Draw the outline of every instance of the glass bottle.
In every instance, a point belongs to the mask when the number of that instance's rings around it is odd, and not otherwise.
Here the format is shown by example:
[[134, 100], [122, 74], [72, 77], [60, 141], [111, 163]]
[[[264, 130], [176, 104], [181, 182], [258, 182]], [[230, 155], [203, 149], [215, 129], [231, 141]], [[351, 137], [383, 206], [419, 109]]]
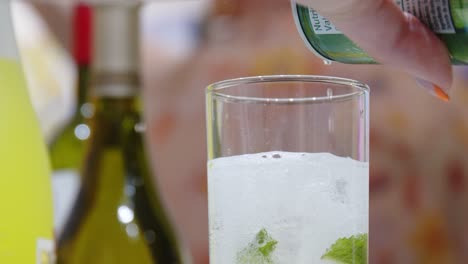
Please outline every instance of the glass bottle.
[[0, 193], [0, 263], [38, 263], [42, 264], [53, 263], [54, 246], [52, 241], [53, 231], [52, 206], [49, 167], [45, 143], [42, 137], [38, 122], [30, 101], [16, 45], [12, 22], [10, 1], [0, 1], [0, 98], [0, 185], [3, 189]]
[[96, 263], [102, 264], [111, 263], [183, 263], [176, 238], [153, 183], [153, 179], [147, 160], [143, 139], [144, 125], [141, 121], [141, 105], [138, 96], [139, 91], [138, 30], [138, 15], [139, 5], [127, 3], [96, 4], [94, 11], [94, 35], [92, 73], [92, 95], [95, 108], [95, 113], [91, 121], [91, 136], [83, 169], [81, 187], [72, 212], [58, 241], [58, 263], [85, 263], [89, 264]]
[[89, 80], [90, 68], [91, 33], [92, 15], [91, 9], [87, 4], [79, 3], [75, 9], [73, 22], [74, 38], [74, 56], [78, 71], [77, 92], [76, 99], [77, 97], [76, 107], [72, 117], [53, 141], [49, 148], [53, 172], [52, 178], [54, 198], [54, 222], [56, 235], [60, 234], [62, 228], [71, 208], [79, 188], [80, 180], [79, 172], [83, 161], [85, 146], [90, 136], [91, 132], [88, 122], [93, 113], [93, 105], [88, 101], [87, 94]]

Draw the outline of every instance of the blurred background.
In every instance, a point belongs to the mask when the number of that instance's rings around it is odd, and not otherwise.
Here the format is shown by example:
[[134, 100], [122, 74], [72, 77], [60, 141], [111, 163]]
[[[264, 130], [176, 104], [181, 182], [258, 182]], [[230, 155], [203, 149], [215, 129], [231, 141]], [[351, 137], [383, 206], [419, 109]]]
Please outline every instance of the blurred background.
[[[276, 0], [178, 0], [146, 2], [141, 14], [141, 53], [144, 82], [144, 96], [148, 143], [160, 191], [184, 242], [192, 254], [195, 264], [208, 264], [208, 222], [206, 176], [205, 117], [204, 90], [209, 83], [229, 78], [257, 75], [282, 74], [306, 74], [329, 75], [352, 78], [368, 84], [371, 88], [371, 115], [370, 226], [370, 263], [388, 264], [395, 263], [465, 263], [468, 258], [468, 118], [468, 67], [455, 67], [455, 82], [449, 103], [445, 103], [429, 95], [417, 86], [410, 76], [387, 67], [337, 64], [325, 65], [308, 50], [297, 32], [288, 1]], [[76, 66], [71, 54], [73, 0], [35, 4], [19, 1], [14, 4], [15, 27], [32, 99], [41, 123], [44, 136], [49, 142], [72, 114], [75, 100]]]

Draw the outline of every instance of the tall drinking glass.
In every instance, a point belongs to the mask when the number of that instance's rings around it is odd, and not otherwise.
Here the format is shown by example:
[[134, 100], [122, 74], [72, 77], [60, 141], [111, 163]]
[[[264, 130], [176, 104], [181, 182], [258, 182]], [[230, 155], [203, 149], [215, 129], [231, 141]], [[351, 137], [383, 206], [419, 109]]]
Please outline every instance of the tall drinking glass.
[[210, 259], [213, 264], [250, 264], [265, 263], [286, 264], [345, 263], [362, 264], [367, 262], [368, 212], [368, 106], [368, 87], [356, 81], [340, 78], [316, 76], [261, 76], [222, 81], [211, 85], [207, 88], [207, 126]]

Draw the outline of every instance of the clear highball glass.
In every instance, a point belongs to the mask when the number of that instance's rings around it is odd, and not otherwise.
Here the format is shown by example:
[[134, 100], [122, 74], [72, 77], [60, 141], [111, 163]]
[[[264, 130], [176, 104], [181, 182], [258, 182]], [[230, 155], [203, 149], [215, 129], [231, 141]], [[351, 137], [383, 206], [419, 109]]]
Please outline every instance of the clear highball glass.
[[368, 228], [369, 172], [368, 166], [369, 156], [369, 88], [364, 84], [348, 79], [320, 76], [279, 75], [242, 78], [223, 81], [208, 86], [206, 96], [208, 163], [210, 261], [217, 264], [244, 263], [367, 263]]

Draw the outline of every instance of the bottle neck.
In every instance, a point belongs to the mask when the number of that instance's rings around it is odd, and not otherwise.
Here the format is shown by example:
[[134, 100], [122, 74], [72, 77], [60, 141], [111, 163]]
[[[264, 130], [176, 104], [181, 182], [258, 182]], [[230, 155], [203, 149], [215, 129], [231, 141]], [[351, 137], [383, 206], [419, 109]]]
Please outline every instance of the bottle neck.
[[135, 96], [121, 97], [114, 97], [98, 96], [94, 98], [96, 114], [99, 114], [100, 116], [119, 117], [130, 113], [140, 115], [141, 113], [141, 106], [140, 102], [139, 97]]
[[92, 9], [89, 5], [82, 2], [80, 2], [75, 6], [73, 18], [73, 23], [74, 41], [73, 52], [78, 71], [78, 79], [76, 93], [76, 100], [77, 100], [75, 116], [80, 119], [89, 118], [91, 114], [85, 105], [88, 101], [87, 94], [89, 85], [90, 73], [92, 26], [93, 23], [92, 18]]
[[120, 148], [125, 144], [125, 140], [129, 137], [130, 134], [145, 132], [141, 123], [141, 104], [139, 98], [135, 96], [125, 97], [106, 97], [100, 96], [94, 98], [93, 103], [95, 110], [93, 118], [91, 121], [92, 129], [98, 138], [97, 140], [107, 148], [114, 146]]
[[135, 72], [127, 71], [129, 72], [93, 72], [91, 77], [92, 94], [95, 97], [108, 97], [119, 98], [134, 97], [138, 96], [139, 92], [140, 81], [139, 74]]
[[88, 97], [87, 99], [88, 94], [88, 90], [90, 70], [89, 64], [82, 64], [78, 65], [78, 78], [76, 100], [77, 98], [77, 113], [79, 113], [88, 101]]

